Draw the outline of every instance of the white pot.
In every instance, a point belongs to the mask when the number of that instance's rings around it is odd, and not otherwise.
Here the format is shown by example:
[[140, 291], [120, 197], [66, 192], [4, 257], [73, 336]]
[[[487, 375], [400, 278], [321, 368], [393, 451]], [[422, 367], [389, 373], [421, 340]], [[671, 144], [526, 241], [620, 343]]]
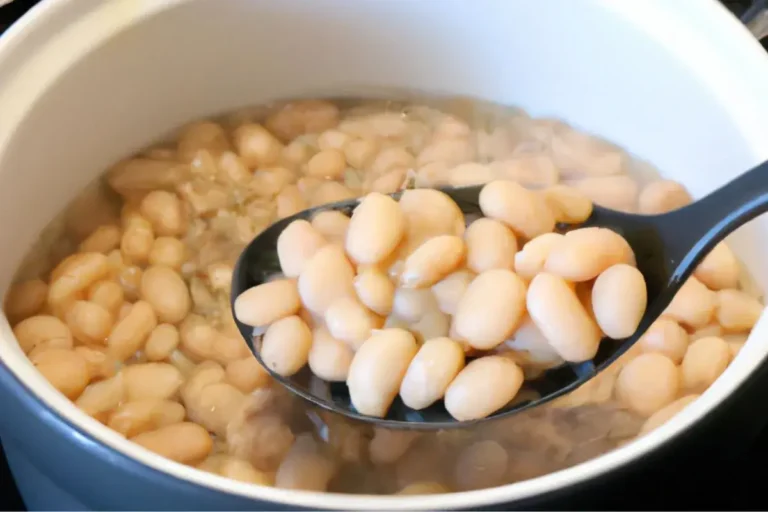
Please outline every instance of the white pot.
[[[467, 95], [521, 106], [535, 115], [553, 115], [610, 139], [657, 165], [666, 176], [684, 183], [695, 196], [702, 196], [768, 156], [768, 58], [746, 29], [714, 0], [578, 0], [375, 1], [371, 0], [44, 0], [3, 36], [0, 45], [0, 292], [4, 294], [21, 260], [41, 230], [82, 189], [113, 161], [151, 142], [184, 121], [271, 99], [326, 92], [353, 93], [380, 86]], [[763, 362], [768, 352], [768, 321], [764, 316], [736, 360], [701, 398], [667, 424], [634, 443], [586, 463], [525, 482], [481, 491], [426, 497], [378, 497], [323, 494], [250, 486], [175, 464], [137, 447], [81, 412], [45, 382], [18, 347], [4, 317], [0, 318], [0, 381], [6, 402], [0, 428], [28, 506], [45, 506], [38, 490], [45, 479], [68, 492], [74, 508], [217, 508], [292, 507], [360, 509], [442, 509], [510, 503], [595, 478], [643, 456], [692, 426], [733, 392]], [[768, 219], [759, 219], [735, 234], [732, 245], [763, 289], [768, 289]]]

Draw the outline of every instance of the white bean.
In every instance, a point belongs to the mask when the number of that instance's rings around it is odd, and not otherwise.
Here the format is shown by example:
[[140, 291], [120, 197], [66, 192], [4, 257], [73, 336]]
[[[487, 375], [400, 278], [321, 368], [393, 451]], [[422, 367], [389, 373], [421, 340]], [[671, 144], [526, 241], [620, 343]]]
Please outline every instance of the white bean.
[[252, 464], [247, 461], [229, 457], [223, 461], [219, 467], [219, 474], [227, 478], [253, 484], [265, 486], [269, 486], [273, 484], [273, 479], [271, 474], [255, 469]]
[[379, 417], [384, 417], [397, 394], [409, 364], [417, 352], [417, 345], [413, 335], [401, 329], [385, 329], [376, 332], [364, 343], [356, 353], [350, 366], [347, 382], [353, 406], [362, 414]]
[[523, 281], [512, 271], [503, 269], [493, 269], [478, 275], [470, 284], [459, 303], [453, 320], [456, 333], [473, 347], [482, 350], [486, 350], [496, 347], [510, 336], [521, 320], [525, 312], [526, 287]]
[[739, 290], [731, 289], [717, 291], [717, 304], [716, 317], [721, 326], [727, 330], [733, 332], [747, 332], [752, 329], [759, 319], [762, 314], [764, 307], [758, 300], [746, 293]]
[[131, 438], [133, 442], [162, 456], [180, 463], [191, 464], [202, 460], [212, 451], [213, 441], [210, 435], [203, 427], [191, 422], [184, 422], [165, 426], [153, 431], [143, 433]]
[[345, 157], [350, 166], [360, 170], [367, 169], [378, 151], [378, 147], [375, 141], [370, 139], [356, 139], [347, 143], [344, 148]]
[[400, 396], [405, 404], [410, 408], [418, 410], [428, 407], [443, 397], [449, 385], [464, 366], [464, 351], [460, 344], [446, 337], [429, 339], [423, 344], [409, 366], [400, 387]]
[[329, 179], [338, 179], [342, 177], [346, 166], [345, 155], [341, 150], [332, 148], [322, 150], [316, 154], [307, 162], [306, 169], [307, 175], [320, 178]]
[[437, 190], [423, 188], [405, 190], [400, 199], [399, 204], [406, 218], [407, 239], [419, 243], [423, 242], [425, 237], [441, 235], [451, 235], [462, 236], [465, 229], [465, 221], [463, 213], [456, 203], [445, 193]]
[[88, 301], [75, 301], [68, 310], [66, 314], [66, 321], [74, 337], [81, 342], [88, 344], [104, 344], [113, 326], [113, 318], [112, 313], [99, 305]]
[[186, 414], [183, 405], [173, 401], [149, 399], [150, 400], [133, 401], [122, 404], [109, 417], [108, 426], [112, 429], [127, 437], [132, 437], [144, 432], [150, 431], [165, 426], [182, 422]]
[[492, 180], [495, 176], [493, 169], [486, 165], [473, 162], [469, 162], [460, 164], [452, 168], [449, 173], [448, 183], [454, 187], [462, 187], [480, 185], [487, 183]]
[[594, 206], [588, 197], [578, 190], [564, 185], [555, 185], [546, 189], [543, 193], [547, 202], [554, 214], [556, 222], [560, 222], [570, 224], [578, 224], [587, 220], [590, 216]]
[[400, 286], [407, 288], [423, 288], [431, 286], [449, 274], [460, 265], [466, 255], [466, 246], [461, 238], [451, 235], [441, 235], [430, 239], [418, 247], [406, 260], [400, 278]]
[[114, 377], [96, 382], [89, 385], [74, 403], [82, 410], [88, 414], [98, 419], [107, 413], [117, 408], [123, 401], [125, 397], [125, 388], [123, 374], [118, 372]]
[[295, 180], [295, 176], [292, 171], [283, 167], [269, 167], [265, 168], [261, 168], [253, 174], [248, 187], [257, 196], [270, 199], [275, 198], [279, 219], [307, 208], [303, 199], [298, 193], [297, 186], [290, 186]]
[[419, 438], [420, 432], [405, 430], [392, 430], [380, 427], [374, 427], [373, 432], [373, 437], [368, 447], [369, 453], [369, 457], [372, 463], [377, 465], [394, 463], [404, 455], [414, 441]]
[[641, 192], [639, 198], [639, 212], [642, 214], [651, 215], [660, 214], [675, 210], [692, 203], [692, 198], [685, 188], [679, 183], [671, 180], [658, 180], [650, 183], [645, 186]]
[[644, 353], [629, 362], [620, 372], [616, 382], [616, 392], [619, 399], [634, 412], [647, 417], [673, 402], [680, 388], [680, 372], [673, 362], [667, 357], [659, 353]]
[[718, 337], [722, 337], [723, 333], [723, 327], [717, 323], [713, 323], [706, 326], [697, 329], [689, 335], [689, 339], [691, 342], [704, 337], [708, 337], [713, 336]]
[[138, 350], [142, 348], [147, 338], [157, 324], [157, 318], [151, 305], [144, 301], [139, 301], [132, 305], [127, 315], [116, 323], [107, 340], [107, 346], [111, 354], [119, 360], [124, 361], [130, 357]]
[[417, 170], [415, 178], [415, 186], [420, 187], [437, 187], [449, 184], [450, 178], [450, 172], [452, 168], [447, 162], [436, 161], [422, 166]]
[[435, 162], [441, 162], [449, 164], [460, 164], [471, 161], [474, 157], [474, 149], [469, 140], [463, 138], [441, 137], [424, 147], [418, 155], [417, 164], [423, 166]]
[[312, 341], [312, 334], [310, 330], [299, 316], [289, 316], [275, 322], [268, 327], [263, 337], [260, 355], [266, 366], [273, 371], [284, 376], [290, 376], [296, 373], [307, 363]]
[[322, 247], [327, 244], [326, 239], [306, 220], [300, 219], [292, 222], [284, 229], [278, 237], [276, 246], [279, 260], [283, 274], [290, 278], [298, 277], [309, 259]]
[[73, 350], [85, 359], [91, 380], [106, 379], [113, 377], [122, 366], [106, 349], [99, 347], [78, 346]]
[[387, 196], [373, 192], [364, 197], [353, 213], [348, 228], [345, 247], [347, 252], [353, 260], [359, 264], [376, 264], [387, 258], [396, 248], [403, 236], [405, 228], [405, 217], [397, 202]]
[[181, 386], [184, 379], [180, 372], [173, 365], [165, 363], [145, 363], [126, 366], [123, 371], [125, 390], [128, 400], [158, 399], [163, 400], [173, 398]]
[[559, 179], [559, 173], [550, 156], [544, 153], [537, 153], [521, 152], [512, 158], [497, 161], [492, 163], [490, 167], [493, 175], [497, 178], [510, 180], [530, 188], [540, 188], [555, 185]]
[[502, 223], [493, 219], [481, 218], [472, 223], [465, 231], [464, 238], [467, 248], [467, 267], [477, 273], [493, 269], [506, 269], [513, 270], [517, 251], [517, 241], [513, 232]]
[[52, 348], [31, 354], [30, 359], [32, 363], [53, 387], [72, 400], [77, 399], [89, 383], [90, 375], [86, 360], [80, 354], [69, 349]]
[[518, 351], [524, 351], [528, 363], [535, 365], [542, 365], [548, 368], [561, 364], [563, 360], [560, 356], [549, 343], [540, 330], [529, 316], [526, 316], [514, 333], [512, 338], [506, 341], [500, 349], [506, 348]]
[[316, 214], [312, 219], [311, 223], [315, 230], [328, 240], [337, 243], [343, 244], [346, 236], [350, 221], [350, 218], [338, 211], [328, 210]]
[[52, 273], [50, 285], [48, 291], [48, 303], [52, 306], [61, 305], [78, 293], [86, 289], [95, 282], [107, 276], [109, 272], [109, 265], [107, 257], [100, 253], [78, 253], [60, 264]]
[[558, 233], [545, 233], [534, 238], [528, 241], [514, 257], [514, 271], [521, 277], [530, 281], [537, 274], [542, 271], [549, 255], [553, 248], [564, 238], [562, 234]]
[[326, 326], [333, 337], [346, 343], [354, 350], [358, 349], [370, 336], [373, 329], [380, 328], [383, 324], [383, 319], [370, 311], [355, 298], [345, 296], [334, 300], [327, 309], [324, 316]]
[[435, 296], [430, 289], [420, 289], [398, 288], [395, 292], [393, 300], [392, 313], [400, 319], [410, 323], [414, 323], [418, 321], [430, 312], [438, 309], [437, 302]]
[[424, 481], [422, 482], [415, 482], [404, 487], [396, 494], [401, 495], [420, 495], [443, 494], [451, 491], [444, 485], [437, 482]]
[[178, 346], [180, 338], [179, 333], [176, 327], [170, 324], [159, 324], [150, 334], [144, 348], [144, 352], [149, 361], [161, 361], [167, 359]]
[[390, 169], [384, 174], [373, 179], [368, 190], [385, 194], [389, 194], [394, 193], [401, 189], [405, 184], [409, 169], [405, 167], [396, 167]]
[[728, 343], [731, 353], [731, 360], [735, 359], [738, 354], [741, 350], [748, 339], [748, 335], [744, 334], [733, 334], [729, 335], [723, 336], [723, 339]]
[[456, 419], [460, 421], [467, 421], [487, 417], [502, 408], [516, 396], [522, 385], [524, 377], [522, 369], [510, 359], [502, 356], [485, 356], [470, 362], [457, 376], [452, 382], [446, 391], [444, 401], [446, 409]]
[[174, 324], [184, 319], [189, 312], [192, 306], [191, 298], [187, 286], [179, 273], [170, 267], [158, 266], [153, 266], [146, 269], [141, 279], [141, 295], [144, 300], [151, 304], [157, 315], [158, 321]]
[[394, 299], [395, 287], [394, 283], [389, 279], [387, 275], [375, 267], [369, 267], [359, 272], [354, 279], [353, 284], [359, 300], [369, 309], [379, 315], [386, 316], [391, 312]]
[[277, 320], [298, 313], [301, 304], [296, 280], [281, 279], [262, 284], [251, 288], [239, 295], [234, 303], [234, 312], [237, 319], [245, 324], [252, 326], [266, 326]]
[[240, 390], [225, 382], [214, 382], [200, 388], [196, 393], [182, 392], [187, 413], [189, 419], [201, 425], [218, 436], [225, 436], [228, 432], [228, 425], [239, 411], [243, 408], [247, 398]]
[[113, 281], [103, 280], [96, 283], [89, 288], [88, 293], [88, 300], [99, 305], [108, 311], [115, 316], [123, 304], [125, 299], [123, 289], [120, 284]]
[[276, 164], [279, 160], [282, 152], [283, 146], [269, 131], [262, 126], [257, 124], [244, 124], [235, 130], [234, 135], [234, 140], [239, 156], [248, 167], [254, 169], [258, 167], [266, 167]]
[[46, 315], [37, 315], [25, 319], [14, 327], [13, 332], [22, 350], [27, 354], [38, 348], [46, 348], [71, 349], [73, 345], [73, 339], [72, 334], [68, 326], [59, 319], [54, 316]]
[[189, 178], [188, 166], [180, 164], [174, 161], [165, 161], [146, 158], [132, 158], [119, 163], [108, 172], [107, 179], [109, 186], [120, 194], [127, 195], [133, 192], [140, 192], [177, 185]]
[[213, 347], [215, 339], [220, 335], [206, 319], [196, 314], [190, 314], [180, 323], [179, 328], [180, 344], [186, 355], [192, 358], [196, 361], [200, 361], [213, 358]]
[[358, 196], [359, 194], [355, 193], [348, 187], [336, 181], [322, 181], [313, 191], [311, 200], [312, 206], [319, 206], [325, 204], [348, 200]]
[[142, 269], [137, 266], [129, 266], [122, 268], [117, 278], [123, 290], [123, 294], [126, 301], [136, 301], [140, 296], [140, 290], [143, 273]]
[[527, 306], [529, 315], [551, 345], [565, 361], [579, 362], [591, 359], [595, 356], [601, 337], [600, 329], [582, 305], [575, 292], [563, 278], [542, 271], [530, 283], [527, 296]]
[[685, 389], [697, 393], [705, 391], [724, 372], [731, 360], [731, 353], [729, 345], [723, 339], [716, 337], [708, 337], [696, 340], [689, 346], [681, 365], [683, 385]]
[[139, 215], [135, 216], [126, 223], [126, 227], [121, 240], [120, 248], [123, 255], [129, 262], [138, 265], [145, 264], [148, 260], [155, 238], [155, 234], [150, 222]]
[[244, 393], [251, 393], [256, 389], [265, 387], [269, 385], [271, 381], [270, 375], [252, 354], [241, 359], [235, 360], [228, 363], [225, 370], [226, 374], [226, 380], [235, 387]]
[[397, 167], [403, 167], [412, 168], [415, 163], [414, 157], [405, 149], [401, 147], [392, 147], [381, 150], [375, 157], [370, 165], [369, 172], [375, 175], [380, 175], [392, 168]]
[[150, 265], [164, 265], [179, 270], [184, 262], [185, 254], [186, 250], [182, 241], [177, 238], [169, 236], [158, 236], [152, 244], [152, 248], [149, 252], [148, 260]]
[[536, 119], [533, 126], [526, 127], [530, 130], [542, 130], [538, 137], [546, 137], [549, 141], [553, 157], [563, 176], [571, 177], [592, 176], [611, 176], [625, 172], [627, 156], [623, 151], [609, 143], [592, 135], [572, 128], [557, 121], [546, 119]]
[[287, 103], [270, 115], [264, 123], [270, 131], [283, 140], [288, 141], [305, 134], [322, 132], [335, 127], [339, 121], [339, 110], [337, 106], [327, 101], [311, 99], [313, 100], [300, 100]]
[[335, 472], [336, 467], [332, 459], [322, 452], [322, 447], [312, 438], [311, 434], [301, 434], [296, 440], [280, 464], [275, 477], [275, 486], [279, 488], [322, 492], [327, 490], [328, 485]]
[[509, 457], [504, 447], [495, 441], [489, 440], [482, 440], [465, 447], [459, 454], [456, 462], [454, 478], [458, 490], [474, 490], [493, 487], [501, 484], [506, 476], [509, 462]]
[[638, 435], [643, 435], [659, 427], [671, 419], [701, 396], [697, 394], [691, 394], [678, 399], [668, 405], [657, 411], [644, 422]]
[[459, 270], [451, 274], [432, 286], [432, 292], [437, 301], [440, 311], [446, 314], [455, 315], [459, 302], [475, 276], [473, 273], [467, 270]]
[[160, 236], [175, 236], [182, 235], [185, 231], [187, 226], [181, 202], [176, 194], [161, 190], [155, 190], [150, 192], [145, 196], [140, 205], [140, 212], [152, 225], [153, 232]]
[[305, 263], [304, 268], [298, 279], [298, 288], [302, 303], [312, 313], [322, 315], [326, 310], [336, 299], [347, 296], [354, 296], [353, 280], [354, 276], [354, 269], [339, 245], [331, 244], [320, 248], [311, 259]]
[[416, 322], [410, 324], [407, 328], [416, 338], [420, 344], [429, 339], [449, 336], [451, 323], [451, 317], [438, 310], [428, 311], [421, 319]]
[[343, 150], [347, 144], [353, 140], [351, 136], [341, 131], [333, 129], [325, 131], [318, 136], [317, 145], [320, 150], [334, 149]]
[[637, 344], [643, 352], [658, 352], [668, 357], [676, 364], [680, 364], [688, 348], [689, 340], [689, 336], [685, 330], [674, 320], [665, 317], [661, 317], [654, 322], [640, 339]]
[[313, 332], [313, 336], [312, 345], [309, 352], [308, 359], [309, 366], [313, 374], [326, 381], [333, 382], [342, 382], [346, 380], [348, 375], [354, 352], [349, 345], [333, 337], [325, 326], [318, 326]]
[[684, 325], [694, 328], [702, 327], [708, 324], [712, 318], [718, 303], [718, 297], [716, 293], [710, 290], [692, 275], [681, 287], [663, 313], [663, 315], [673, 319]]
[[[278, 219], [282, 219], [294, 215], [307, 208], [307, 203], [296, 185], [287, 185], [278, 193], [275, 199], [277, 210], [276, 214]], [[336, 182], [328, 182], [332, 183]]]
[[711, 251], [699, 264], [694, 272], [694, 276], [710, 289], [715, 290], [719, 290], [731, 288], [737, 288], [739, 283], [740, 271], [739, 263], [735, 256], [725, 242], [720, 242]]
[[635, 332], [645, 312], [647, 301], [647, 292], [644, 277], [637, 268], [624, 264], [617, 264], [603, 271], [596, 280], [592, 289], [592, 307], [597, 323], [607, 336], [614, 339], [622, 339], [627, 338]]
[[638, 189], [638, 185], [634, 178], [624, 175], [616, 176], [602, 176], [590, 177], [571, 182], [567, 182], [567, 184], [578, 190], [588, 197], [592, 202], [603, 207], [625, 212], [634, 213], [637, 209]]
[[79, 252], [98, 252], [106, 254], [119, 247], [122, 236], [122, 232], [118, 226], [110, 225], [99, 227], [94, 231], [82, 242], [78, 248]]
[[542, 234], [552, 232], [555, 226], [554, 215], [544, 199], [540, 196], [516, 183], [508, 181], [493, 181], [485, 186], [480, 193], [479, 202], [482, 211], [485, 216], [499, 220], [525, 238], [531, 239]]
[[225, 183], [236, 186], [248, 185], [253, 176], [252, 171], [249, 169], [238, 155], [229, 151], [220, 154], [217, 164], [218, 166], [218, 178]]
[[609, 267], [621, 263], [630, 264], [634, 259], [633, 251], [627, 242], [618, 234], [610, 229], [598, 227], [589, 227], [576, 229], [565, 234], [549, 251], [544, 269], [548, 272], [562, 277], [570, 281], [578, 282], [587, 281], [594, 279]]
[[185, 162], [191, 162], [196, 156], [198, 152], [204, 150], [213, 154], [217, 154], [227, 150], [229, 145], [225, 131], [219, 124], [208, 121], [198, 121], [190, 124], [183, 128], [178, 138], [177, 152], [181, 160]]

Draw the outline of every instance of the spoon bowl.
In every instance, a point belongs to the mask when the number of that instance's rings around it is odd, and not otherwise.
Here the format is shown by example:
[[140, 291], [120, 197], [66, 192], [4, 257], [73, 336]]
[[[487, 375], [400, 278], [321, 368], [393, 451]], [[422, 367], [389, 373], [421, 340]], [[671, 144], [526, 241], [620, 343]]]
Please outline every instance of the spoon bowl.
[[[527, 379], [514, 400], [488, 417], [476, 420], [459, 422], [450, 415], [441, 401], [425, 409], [415, 410], [408, 407], [397, 397], [384, 418], [363, 415], [356, 411], [351, 402], [348, 388], [344, 382], [326, 382], [314, 376], [307, 367], [289, 378], [272, 372], [260, 357], [261, 332], [235, 319], [239, 330], [256, 357], [280, 384], [319, 407], [351, 418], [389, 428], [438, 429], [461, 427], [507, 416], [538, 406], [571, 392], [591, 379], [614, 362], [634, 344], [663, 312], [697, 265], [712, 248], [734, 230], [768, 209], [768, 162], [756, 167], [702, 199], [680, 209], [658, 215], [637, 215], [595, 206], [591, 215], [583, 224], [558, 226], [560, 232], [583, 227], [601, 227], [610, 229], [621, 235], [634, 250], [637, 269], [644, 275], [647, 291], [647, 308], [636, 330], [630, 337], [622, 339], [602, 339], [595, 357], [585, 362], [564, 364], [541, 372], [536, 378]], [[359, 202], [355, 199], [309, 209], [276, 222], [256, 237], [243, 251], [233, 272], [231, 302], [247, 289], [265, 282], [281, 271], [277, 253], [277, 238], [293, 220], [302, 219], [309, 220], [320, 211], [335, 210], [350, 216]], [[483, 215], [478, 202], [482, 186], [440, 189], [452, 198], [466, 216]], [[402, 192], [390, 195], [397, 200]]]

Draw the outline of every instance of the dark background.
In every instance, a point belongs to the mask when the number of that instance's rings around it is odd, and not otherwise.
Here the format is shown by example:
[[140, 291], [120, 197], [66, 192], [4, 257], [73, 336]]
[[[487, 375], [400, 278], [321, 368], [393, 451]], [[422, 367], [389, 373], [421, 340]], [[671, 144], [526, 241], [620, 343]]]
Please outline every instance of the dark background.
[[[590, 510], [623, 509], [636, 510], [687, 509], [710, 510], [768, 510], [768, 473], [765, 468], [768, 458], [768, 365], [754, 375], [731, 399], [685, 436], [629, 468], [614, 473], [587, 487], [574, 488], [521, 506], [530, 509]], [[24, 505], [14, 485], [0, 445], [0, 510], [25, 510]], [[10, 4], [0, 8], [0, 33], [37, 1], [33, 0], [13, 0]], [[730, 10], [741, 17], [754, 5], [752, 0], [721, 0]], [[768, 51], [768, 38], [762, 41]]]

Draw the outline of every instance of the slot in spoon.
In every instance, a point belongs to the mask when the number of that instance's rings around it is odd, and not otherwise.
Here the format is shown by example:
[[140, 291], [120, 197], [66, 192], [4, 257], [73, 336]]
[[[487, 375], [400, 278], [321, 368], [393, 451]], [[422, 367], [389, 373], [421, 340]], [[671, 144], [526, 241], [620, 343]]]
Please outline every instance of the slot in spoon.
[[[299, 396], [324, 409], [355, 419], [390, 428], [440, 429], [465, 426], [510, 415], [545, 403], [570, 392], [594, 377], [627, 351], [662, 313], [685, 281], [714, 246], [737, 228], [768, 210], [768, 162], [764, 162], [705, 197], [685, 207], [668, 213], [650, 216], [630, 214], [595, 206], [591, 215], [583, 224], [566, 228], [595, 226], [609, 228], [623, 236], [634, 251], [637, 267], [645, 278], [648, 299], [646, 310], [634, 335], [621, 340], [603, 339], [594, 358], [580, 363], [567, 363], [545, 371], [534, 380], [527, 380], [515, 399], [506, 406], [488, 417], [472, 421], [460, 422], [451, 417], [441, 401], [423, 410], [411, 410], [397, 396], [384, 419], [358, 413], [351, 404], [348, 388], [344, 382], [329, 383], [314, 377], [307, 367], [291, 377], [285, 377], [269, 371], [277, 381]], [[293, 221], [299, 219], [309, 220], [320, 211], [335, 210], [350, 216], [360, 200], [356, 199], [315, 207], [278, 221], [256, 237], [243, 251], [233, 273], [231, 302], [249, 288], [265, 282], [270, 276], [281, 272], [276, 249], [278, 236]], [[479, 195], [483, 186], [440, 189], [452, 198], [466, 215], [480, 214]], [[256, 357], [269, 372], [260, 357], [260, 336], [253, 336], [254, 329], [235, 319], [239, 330]], [[399, 192], [390, 195], [397, 200]]]

